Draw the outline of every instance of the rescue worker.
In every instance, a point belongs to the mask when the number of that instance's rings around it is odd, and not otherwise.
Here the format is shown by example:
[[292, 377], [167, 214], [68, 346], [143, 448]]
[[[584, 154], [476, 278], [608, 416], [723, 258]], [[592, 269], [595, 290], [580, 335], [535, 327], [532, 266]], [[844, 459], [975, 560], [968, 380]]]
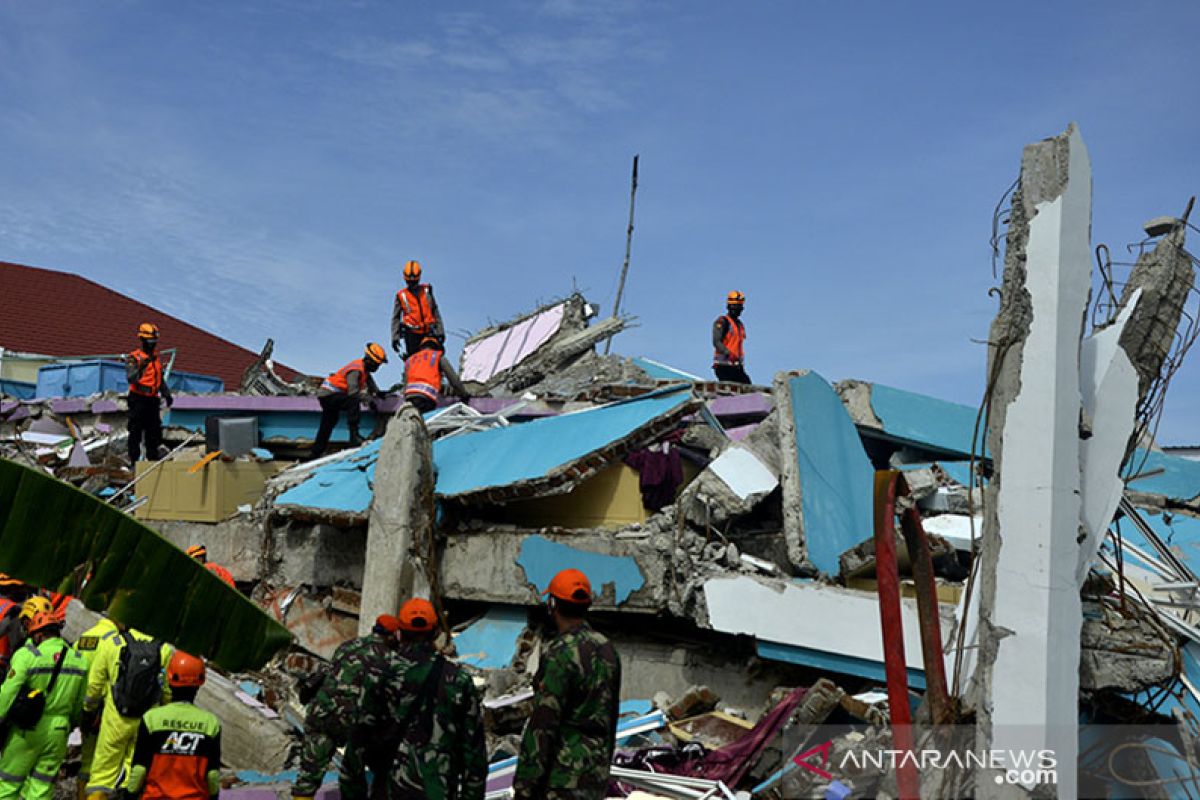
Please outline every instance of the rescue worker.
[[525, 727], [514, 780], [514, 800], [603, 800], [606, 796], [619, 707], [620, 661], [613, 644], [590, 627], [585, 618], [593, 597], [589, 580], [583, 572], [568, 568], [555, 575], [548, 589], [548, 610], [558, 634], [546, 647], [534, 681], [534, 704]]
[[167, 681], [172, 694], [172, 702], [152, 709], [145, 714], [139, 726], [127, 790], [133, 796], [140, 794], [141, 800], [205, 800], [218, 797], [220, 789], [221, 743], [221, 725], [217, 716], [194, 705], [196, 694], [205, 681], [205, 666], [203, 660], [177, 650], [172, 656], [167, 671]]
[[62, 625], [64, 620], [56, 614], [53, 605], [49, 599], [41, 595], [35, 594], [26, 599], [22, 605], [18, 616], [20, 624], [18, 647], [26, 641], [30, 624], [34, 617], [43, 613], [51, 615]]
[[368, 635], [344, 642], [333, 654], [329, 670], [316, 694], [306, 707], [305, 736], [302, 740], [297, 778], [292, 791], [293, 797], [310, 800], [320, 787], [323, 776], [336, 750], [347, 744], [339, 779], [339, 787], [343, 800], [365, 800], [368, 796], [366, 759], [361, 753], [359, 743], [350, 743], [355, 729], [371, 730], [379, 724], [381, 710], [379, 704], [363, 700], [379, 696], [378, 687], [388, 674], [391, 655], [399, 645], [396, 636], [398, 620], [392, 615], [381, 615]]
[[440, 655], [433, 645], [438, 628], [436, 613], [430, 601], [414, 597], [403, 605], [399, 614], [401, 647], [393, 661], [394, 671], [383, 686], [392, 734], [382, 737], [394, 755], [390, 774], [388, 800], [482, 800], [485, 793], [488, 766], [479, 694], [470, 676], [463, 668]]
[[399, 355], [401, 342], [405, 345], [402, 358], [407, 358], [417, 352], [423, 339], [430, 335], [442, 341], [445, 337], [442, 319], [431, 285], [420, 283], [422, 268], [418, 261], [408, 261], [402, 271], [407, 287], [397, 292], [392, 319], [392, 348]]
[[422, 414], [434, 409], [437, 405], [444, 380], [460, 400], [465, 403], [469, 400], [470, 396], [453, 367], [444, 357], [444, 348], [442, 342], [434, 337], [427, 337], [420, 342], [420, 349], [410, 354], [405, 367], [405, 400], [411, 404]]
[[[88, 671], [102, 642], [108, 642], [120, 636], [120, 631], [115, 623], [106, 616], [101, 616], [98, 622], [79, 636], [74, 645], [76, 651], [85, 662]], [[93, 716], [86, 726], [81, 725], [81, 742], [80, 765], [77, 781], [77, 797], [82, 800], [86, 797], [85, 791], [90, 777], [97, 736], [99, 731], [99, 716]]]
[[169, 409], [173, 403], [173, 397], [165, 379], [163, 366], [156, 350], [159, 334], [159, 328], [151, 323], [143, 323], [139, 327], [137, 336], [141, 342], [141, 348], [125, 355], [126, 375], [129, 383], [128, 398], [128, 452], [131, 465], [136, 463], [141, 454], [141, 444], [144, 437], [147, 460], [155, 461], [159, 459], [159, 449], [162, 439], [162, 428], [160, 414], [160, 403], [164, 401]]
[[[116, 704], [114, 688], [120, 679], [121, 652], [134, 641], [154, 642], [154, 638], [117, 622], [118, 636], [103, 639], [99, 642], [89, 668], [81, 729], [86, 730], [95, 726], [95, 718], [99, 714], [99, 726], [86, 793], [87, 800], [105, 800], [115, 794], [122, 773], [128, 775], [142, 712], [131, 716], [123, 715]], [[157, 668], [159, 672], [161, 689], [156, 700], [167, 703], [170, 698], [170, 690], [161, 677], [172, 657], [172, 647], [164, 643], [157, 647]]]
[[28, 591], [22, 582], [0, 572], [0, 672], [6, 674], [12, 657], [25, 639], [24, 620], [21, 613], [23, 609], [22, 602]]
[[39, 800], [53, 797], [53, 783], [67, 754], [68, 736], [80, 715], [86, 679], [85, 661], [61, 638], [61, 625], [51, 613], [39, 612], [29, 621], [29, 641], [14, 654], [11, 665], [0, 691], [0, 716], [9, 716], [19, 695], [37, 689], [45, 698], [44, 709], [33, 727], [26, 729], [11, 726], [0, 756], [0, 799], [6, 800], [20, 796], [26, 800]]
[[751, 381], [744, 369], [746, 332], [745, 327], [740, 318], [744, 309], [745, 297], [743, 293], [735, 290], [727, 294], [727, 312], [714, 322], [712, 332], [712, 341], [714, 348], [713, 370], [718, 381], [750, 384]]
[[236, 589], [236, 584], [230, 571], [223, 566], [213, 562], [209, 562], [207, 558], [207, 551], [206, 546], [202, 544], [190, 546], [186, 551], [187, 555], [205, 566], [207, 570], [213, 573], [229, 586]]
[[318, 393], [318, 397], [322, 410], [320, 425], [310, 453], [315, 458], [323, 455], [330, 437], [342, 411], [345, 410], [351, 446], [359, 446], [363, 440], [359, 431], [361, 403], [364, 399], [374, 399], [382, 396], [371, 375], [388, 360], [382, 345], [372, 342], [366, 346], [363, 357], [352, 361], [327, 377]]

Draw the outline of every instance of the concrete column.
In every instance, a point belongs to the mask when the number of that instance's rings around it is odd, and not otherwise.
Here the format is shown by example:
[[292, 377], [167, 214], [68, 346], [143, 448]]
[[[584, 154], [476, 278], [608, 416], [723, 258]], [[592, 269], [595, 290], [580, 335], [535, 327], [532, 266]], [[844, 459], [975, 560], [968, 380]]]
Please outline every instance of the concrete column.
[[[1074, 798], [1076, 783], [1078, 683], [1081, 611], [1076, 574], [1080, 534], [1080, 345], [1090, 291], [1090, 232], [1091, 176], [1087, 151], [1075, 125], [1064, 134], [1026, 147], [1009, 230], [1000, 310], [990, 332], [989, 375], [995, 376], [988, 443], [996, 466], [989, 488], [981, 554], [978, 658], [973, 688], [980, 748], [1019, 752], [1053, 750], [1057, 766], [1057, 794]], [[1004, 774], [984, 771], [976, 787], [978, 797], [1025, 797], [1027, 787], [1006, 784]]]
[[381, 445], [375, 469], [372, 504], [370, 508], [359, 629], [360, 636], [369, 632], [378, 614], [396, 614], [400, 605], [419, 589], [428, 590], [420, 561], [414, 558], [413, 545], [429, 542], [433, 532], [433, 496], [435, 480], [432, 457], [432, 443], [420, 414], [406, 403], [392, 418]]

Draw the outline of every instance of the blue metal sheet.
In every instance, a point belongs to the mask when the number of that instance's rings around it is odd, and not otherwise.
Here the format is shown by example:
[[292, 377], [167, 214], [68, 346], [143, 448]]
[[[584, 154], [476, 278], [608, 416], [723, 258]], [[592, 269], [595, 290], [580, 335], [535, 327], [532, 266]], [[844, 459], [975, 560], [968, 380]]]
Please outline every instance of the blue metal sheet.
[[867, 457], [856, 429], [838, 395], [825, 379], [814, 371], [789, 379], [797, 447], [806, 545], [809, 559], [823, 574], [834, 575], [838, 574], [840, 554], [873, 535], [873, 486], [875, 471]]
[[440, 496], [449, 497], [546, 477], [554, 471], [627, 436], [659, 418], [679, 409], [694, 399], [688, 386], [651, 393], [634, 399], [583, 411], [539, 419], [523, 424], [492, 429], [438, 440], [434, 447], [434, 461], [438, 472], [437, 491]]
[[483, 669], [503, 669], [510, 665], [517, 652], [518, 640], [527, 625], [528, 611], [523, 607], [498, 605], [490, 608], [484, 616], [474, 622], [456, 636], [454, 642], [459, 661]]
[[381, 443], [378, 439], [365, 445], [353, 454], [314, 469], [309, 479], [283, 492], [276, 500], [276, 505], [293, 505], [309, 508], [352, 513], [367, 513], [372, 498], [375, 468]]
[[1137, 492], [1160, 495], [1179, 501], [1188, 501], [1200, 496], [1200, 462], [1156, 451], [1137, 450], [1122, 472], [1124, 477], [1131, 477], [1131, 469], [1139, 474], [1150, 473], [1157, 473], [1133, 480], [1129, 485], [1130, 489]]
[[[762, 658], [805, 666], [825, 672], [832, 672], [860, 677], [886, 683], [885, 667], [883, 663], [826, 651], [760, 640], [757, 644], [758, 655]], [[927, 687], [923, 671], [912, 668], [907, 668], [909, 688], [923, 690]]]
[[[891, 437], [923, 445], [929, 448], [969, 456], [972, 451], [971, 445], [977, 413], [976, 408], [878, 384], [873, 384], [871, 394], [872, 409], [882, 424], [885, 432]], [[978, 452], [983, 453], [984, 432], [980, 429]]]
[[655, 380], [662, 381], [682, 381], [691, 382], [702, 381], [700, 377], [654, 360], [642, 357], [635, 357], [630, 360], [634, 365], [642, 370]]
[[520, 552], [516, 562], [524, 571], [527, 581], [534, 584], [539, 594], [546, 590], [554, 576], [562, 569], [575, 567], [586, 574], [596, 595], [602, 594], [605, 586], [613, 586], [615, 604], [620, 606], [633, 592], [642, 588], [646, 582], [635, 559], [594, 553], [555, 542], [538, 535], [532, 535], [523, 540]]

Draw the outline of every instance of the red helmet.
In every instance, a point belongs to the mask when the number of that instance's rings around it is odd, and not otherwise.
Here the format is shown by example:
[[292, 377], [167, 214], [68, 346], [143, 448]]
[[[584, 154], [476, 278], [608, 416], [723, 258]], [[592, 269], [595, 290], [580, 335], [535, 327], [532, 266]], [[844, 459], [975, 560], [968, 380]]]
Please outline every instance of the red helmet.
[[205, 674], [206, 670], [204, 662], [200, 659], [180, 650], [176, 650], [173, 655], [169, 664], [167, 677], [169, 686], [173, 688], [199, 688], [205, 681]]
[[412, 598], [403, 604], [399, 612], [399, 630], [410, 632], [425, 632], [434, 630], [437, 620], [436, 611], [430, 602], [422, 598]]
[[582, 571], [575, 569], [566, 569], [559, 572], [552, 580], [548, 588], [543, 594], [548, 594], [562, 601], [579, 604], [590, 604], [592, 600], [592, 590], [588, 578]]
[[50, 627], [59, 628], [63, 624], [53, 613], [42, 611], [37, 611], [29, 621], [27, 628], [28, 633], [31, 634]]

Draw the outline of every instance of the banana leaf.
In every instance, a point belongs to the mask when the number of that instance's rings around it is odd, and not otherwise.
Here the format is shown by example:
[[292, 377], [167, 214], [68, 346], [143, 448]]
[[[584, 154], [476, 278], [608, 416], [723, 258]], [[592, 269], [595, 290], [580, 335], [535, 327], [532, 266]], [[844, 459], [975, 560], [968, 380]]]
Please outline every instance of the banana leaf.
[[131, 517], [64, 482], [11, 461], [0, 459], [0, 570], [30, 584], [75, 596], [91, 609], [172, 644], [194, 655], [203, 655], [228, 671], [259, 668], [291, 641], [291, 633], [251, 601], [157, 533]]

